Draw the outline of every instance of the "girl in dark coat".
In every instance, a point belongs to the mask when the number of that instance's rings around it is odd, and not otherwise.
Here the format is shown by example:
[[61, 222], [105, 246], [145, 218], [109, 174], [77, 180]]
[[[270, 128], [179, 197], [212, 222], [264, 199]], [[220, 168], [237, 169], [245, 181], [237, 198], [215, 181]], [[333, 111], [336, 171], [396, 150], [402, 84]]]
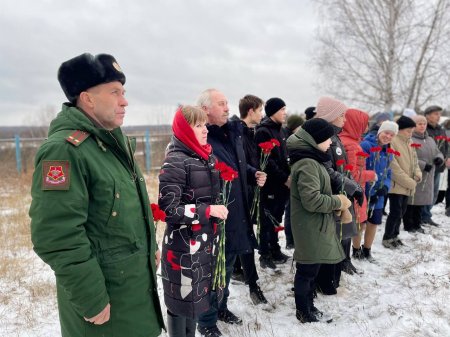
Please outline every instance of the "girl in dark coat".
[[214, 168], [216, 159], [211, 153], [211, 147], [207, 142], [206, 114], [200, 109], [186, 105], [177, 110], [173, 123], [173, 137], [159, 176], [159, 205], [166, 213], [167, 224], [163, 239], [161, 272], [163, 281], [165, 303], [168, 310], [168, 328], [169, 336], [195, 336], [195, 321], [198, 316], [209, 309], [209, 298], [218, 249], [217, 219], [227, 219], [228, 209], [222, 205], [215, 205], [219, 202], [220, 186], [219, 173]]

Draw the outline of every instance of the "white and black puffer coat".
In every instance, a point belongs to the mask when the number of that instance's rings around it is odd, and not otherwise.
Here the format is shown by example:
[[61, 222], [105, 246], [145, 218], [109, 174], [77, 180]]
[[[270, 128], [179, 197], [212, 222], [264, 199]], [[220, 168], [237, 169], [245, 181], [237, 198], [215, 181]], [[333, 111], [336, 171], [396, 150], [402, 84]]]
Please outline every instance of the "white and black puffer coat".
[[210, 155], [208, 161], [204, 160], [174, 136], [168, 150], [159, 177], [159, 206], [166, 214], [166, 227], [162, 244], [161, 271], [163, 282], [165, 304], [169, 311], [177, 315], [194, 319], [209, 309], [209, 297], [212, 285], [212, 281], [218, 250], [218, 232], [217, 219], [209, 216], [209, 206], [217, 203], [219, 199], [220, 183], [218, 171], [214, 169], [215, 163], [215, 157]]

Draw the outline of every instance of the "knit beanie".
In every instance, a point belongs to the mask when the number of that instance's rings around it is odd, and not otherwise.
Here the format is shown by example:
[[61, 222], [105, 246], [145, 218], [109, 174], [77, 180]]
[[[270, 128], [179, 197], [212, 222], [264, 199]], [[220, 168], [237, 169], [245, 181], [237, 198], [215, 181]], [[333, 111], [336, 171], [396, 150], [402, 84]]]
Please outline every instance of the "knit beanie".
[[303, 118], [298, 115], [294, 114], [293, 114], [288, 117], [286, 122], [286, 126], [289, 130], [293, 132], [297, 127], [301, 126], [304, 122]]
[[316, 114], [316, 108], [314, 107], [307, 107], [309, 108], [305, 109], [306, 120], [312, 119]]
[[340, 116], [345, 113], [348, 108], [345, 104], [333, 98], [329, 97], [321, 97], [318, 102], [316, 108], [316, 113], [315, 118], [322, 118], [328, 122], [332, 122]]
[[406, 108], [405, 108], [403, 112], [403, 116], [409, 117], [411, 118], [415, 116], [416, 115], [417, 115], [416, 111], [414, 109]]
[[282, 99], [278, 98], [274, 97], [276, 98], [271, 98], [266, 102], [265, 107], [265, 113], [267, 117], [269, 117], [276, 113], [281, 109], [286, 106], [285, 102]]
[[400, 130], [408, 128], [412, 128], [416, 126], [416, 123], [410, 118], [405, 116], [401, 116], [397, 121], [397, 122], [399, 129]]
[[334, 130], [331, 124], [325, 120], [320, 118], [314, 118], [307, 121], [301, 127], [315, 140], [316, 144], [320, 144], [330, 138], [334, 135]]
[[399, 128], [398, 124], [392, 121], [386, 120], [388, 121], [385, 121], [381, 124], [377, 133], [378, 134], [379, 134], [384, 131], [389, 131], [393, 132], [396, 135], [398, 132]]
[[379, 124], [385, 121], [389, 121], [391, 118], [390, 113], [386, 112], [381, 112], [377, 114], [375, 118], [375, 123], [378, 124]]

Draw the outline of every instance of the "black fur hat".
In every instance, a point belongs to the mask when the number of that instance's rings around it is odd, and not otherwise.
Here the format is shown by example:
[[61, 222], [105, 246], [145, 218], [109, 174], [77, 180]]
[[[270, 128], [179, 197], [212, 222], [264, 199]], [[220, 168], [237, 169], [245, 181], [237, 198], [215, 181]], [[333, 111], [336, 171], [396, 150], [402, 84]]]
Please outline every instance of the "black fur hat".
[[90, 88], [100, 84], [118, 81], [124, 84], [126, 80], [125, 76], [117, 62], [113, 56], [106, 54], [99, 54], [95, 56], [89, 53], [84, 53], [69, 60], [61, 64], [61, 65], [58, 71], [58, 80], [66, 96], [70, 102], [75, 103], [80, 93]]

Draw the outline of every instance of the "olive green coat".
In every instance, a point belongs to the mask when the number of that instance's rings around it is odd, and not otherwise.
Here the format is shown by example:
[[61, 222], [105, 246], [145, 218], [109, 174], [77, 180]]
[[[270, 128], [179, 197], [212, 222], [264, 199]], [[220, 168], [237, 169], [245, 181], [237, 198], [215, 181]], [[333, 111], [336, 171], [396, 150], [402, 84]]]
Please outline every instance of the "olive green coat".
[[[155, 271], [155, 255], [156, 243], [154, 226], [144, 179], [133, 159], [134, 146], [130, 140], [122, 134], [120, 128], [110, 131], [97, 128], [80, 110], [64, 104], [62, 110], [50, 125], [49, 137], [40, 148], [36, 156], [32, 187], [32, 201], [30, 211], [32, 240], [35, 252], [53, 269], [56, 277], [58, 303], [62, 336], [67, 337], [96, 336], [158, 337], [164, 325], [157, 291]], [[82, 317], [94, 317], [109, 303], [111, 304], [110, 321], [102, 325], [94, 325], [85, 321]], [[85, 140], [71, 143], [66, 138], [73, 134], [76, 129], [91, 133]]]
[[[290, 195], [291, 209], [291, 224], [295, 246], [294, 259], [298, 262], [304, 264], [334, 264], [343, 260], [345, 256], [339, 239], [336, 233], [335, 219], [333, 212], [340, 208], [341, 202], [337, 196], [333, 196], [330, 181], [330, 177], [324, 166], [315, 159], [305, 158], [297, 161], [291, 166], [291, 191]], [[287, 141], [288, 150], [290, 154], [294, 151], [301, 151], [313, 149], [320, 150], [314, 140], [307, 132], [300, 128], [295, 134], [290, 136]]]

